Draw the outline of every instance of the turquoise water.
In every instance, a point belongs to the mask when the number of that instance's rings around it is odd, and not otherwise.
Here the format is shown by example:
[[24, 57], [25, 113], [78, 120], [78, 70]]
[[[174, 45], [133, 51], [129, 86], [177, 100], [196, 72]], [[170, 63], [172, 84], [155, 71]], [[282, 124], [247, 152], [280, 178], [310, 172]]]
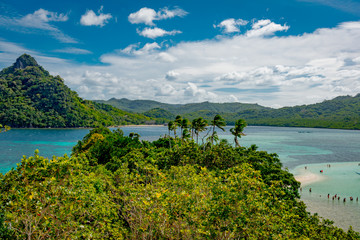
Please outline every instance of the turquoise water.
[[[356, 174], [356, 172], [360, 172], [360, 167], [358, 162], [344, 162], [342, 163], [331, 163], [329, 168], [326, 163], [306, 165], [307, 171], [323, 177], [323, 180], [303, 186], [301, 193], [301, 198], [306, 204], [309, 212], [316, 213], [323, 217], [334, 220], [336, 225], [345, 229], [352, 225], [354, 230], [360, 232], [360, 203], [355, 199], [360, 197], [360, 175]], [[305, 164], [297, 167], [293, 170], [294, 174], [306, 171], [304, 170]], [[335, 195], [341, 198], [332, 200]], [[354, 201], [350, 201], [350, 197], [353, 197]], [[321, 169], [324, 173], [319, 173]], [[311, 187], [311, 192], [308, 191]], [[346, 200], [344, 203], [344, 197]]]
[[[14, 167], [15, 168], [16, 164], [20, 162], [23, 155], [28, 156], [32, 156], [37, 148], [41, 155], [50, 158], [53, 156], [62, 156], [66, 154], [70, 155], [72, 147], [88, 133], [90, 129], [12, 129], [11, 131], [0, 133], [0, 172], [4, 174]], [[154, 140], [167, 133], [167, 129], [164, 127], [127, 127], [122, 129], [127, 136], [131, 132], [137, 132], [141, 134], [143, 138], [150, 141]]]
[[[322, 169], [324, 180], [303, 187], [302, 199], [308, 206], [308, 210], [330, 219], [335, 220], [335, 224], [346, 229], [352, 224], [355, 230], [360, 231], [360, 207], [357, 201], [350, 202], [334, 201], [327, 199], [327, 194], [337, 194], [347, 198], [351, 196], [360, 198], [360, 176], [354, 172], [360, 170], [360, 153], [360, 131], [325, 129], [286, 128], [250, 126], [245, 129], [245, 136], [240, 139], [240, 144], [247, 147], [256, 144], [262, 150], [278, 154], [284, 166], [296, 175], [306, 164], [308, 171], [318, 174]], [[46, 157], [69, 155], [73, 146], [88, 133], [88, 129], [13, 129], [0, 135], [0, 172], [5, 173], [20, 162], [23, 155], [29, 156], [33, 155], [35, 149], [39, 149], [41, 155]], [[161, 126], [152, 127], [127, 127], [121, 128], [127, 136], [131, 132], [139, 133], [142, 139], [152, 141], [168, 133], [167, 127]], [[226, 139], [232, 143], [234, 138], [229, 134], [230, 126], [225, 133], [218, 131], [220, 137]], [[327, 164], [331, 164], [331, 168], [326, 168]], [[307, 191], [311, 186], [312, 192]]]

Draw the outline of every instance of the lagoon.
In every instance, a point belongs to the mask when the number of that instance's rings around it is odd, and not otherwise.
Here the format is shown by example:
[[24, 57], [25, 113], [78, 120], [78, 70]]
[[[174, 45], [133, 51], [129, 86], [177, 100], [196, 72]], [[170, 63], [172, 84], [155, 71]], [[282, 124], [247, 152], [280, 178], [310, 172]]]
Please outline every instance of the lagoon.
[[[356, 231], [360, 231], [360, 225], [358, 221], [360, 217], [360, 207], [359, 202], [354, 202], [333, 201], [327, 198], [327, 194], [334, 195], [340, 195], [341, 199], [351, 197], [360, 197], [360, 177], [355, 171], [360, 172], [360, 131], [348, 130], [301, 128], [271, 127], [250, 126], [244, 130], [246, 135], [240, 139], [240, 144], [248, 147], [255, 144], [262, 150], [278, 154], [284, 166], [297, 176], [301, 176], [311, 180], [302, 184], [301, 199], [308, 205], [308, 210], [335, 221], [335, 225], [347, 229], [351, 224]], [[90, 129], [13, 129], [0, 135], [0, 172], [4, 174], [20, 162], [23, 155], [29, 156], [33, 155], [35, 149], [39, 149], [40, 155], [51, 158], [53, 155], [60, 156], [71, 153], [72, 147], [88, 133]], [[152, 141], [168, 133], [167, 126], [132, 126], [122, 128], [126, 136], [131, 132], [139, 133], [144, 140]], [[218, 131], [221, 138], [226, 139], [232, 144], [233, 138], [229, 131], [229, 126], [224, 133]], [[312, 188], [312, 193], [308, 192], [309, 188]], [[331, 165], [330, 169], [327, 164]]]

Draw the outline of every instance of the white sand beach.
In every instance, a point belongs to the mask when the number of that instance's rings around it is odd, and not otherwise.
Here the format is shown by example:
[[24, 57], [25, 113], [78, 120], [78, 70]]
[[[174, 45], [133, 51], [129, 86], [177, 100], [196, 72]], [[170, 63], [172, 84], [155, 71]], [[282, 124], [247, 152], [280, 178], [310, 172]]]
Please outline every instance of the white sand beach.
[[323, 175], [313, 173], [308, 170], [302, 170], [298, 172], [300, 173], [299, 174], [294, 176], [296, 180], [300, 182], [302, 187], [310, 184], [316, 182], [324, 180], [327, 177], [321, 176]]

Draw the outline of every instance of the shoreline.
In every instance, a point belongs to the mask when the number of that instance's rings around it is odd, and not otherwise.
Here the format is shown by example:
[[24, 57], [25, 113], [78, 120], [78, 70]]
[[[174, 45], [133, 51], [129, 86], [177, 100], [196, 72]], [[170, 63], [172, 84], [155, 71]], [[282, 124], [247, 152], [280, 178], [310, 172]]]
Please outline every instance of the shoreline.
[[[297, 129], [295, 128], [302, 129], [313, 129], [317, 130], [321, 129], [332, 130], [337, 130], [356, 131], [360, 131], [360, 129], [339, 128], [335, 128], [317, 127], [296, 126], [286, 126], [266, 125], [253, 125], [249, 124], [248, 127], [260, 127], [281, 128], [290, 128]], [[11, 127], [11, 129], [58, 129], [56, 130], [65, 129], [92, 129], [97, 127]], [[164, 124], [142, 124], [138, 125], [134, 124], [128, 125], [106, 126], [107, 128], [124, 127], [138, 127], [152, 126], [156, 127], [163, 126], [167, 126], [165, 122]], [[233, 124], [229, 124], [228, 127], [234, 126]]]
[[310, 172], [299, 175], [294, 175], [295, 179], [299, 182], [300, 182], [302, 187], [313, 183], [325, 180], [325, 178], [324, 176], [320, 176], [316, 174]]
[[143, 124], [141, 125], [128, 125], [112, 126], [107, 127], [110, 128], [115, 128], [130, 127], [163, 127], [166, 125], [162, 124], [158, 124], [150, 125]]
[[[25, 128], [12, 128], [9, 130], [20, 130], [24, 129], [35, 130], [58, 130], [75, 129], [93, 129], [97, 127], [65, 127], [61, 128], [51, 127], [38, 128], [32, 127], [34, 128], [27, 127], [23, 127]], [[109, 126], [105, 127], [108, 128], [114, 128], [131, 127], [162, 127], [166, 125], [162, 124], [151, 124], [147, 125], [145, 124], [137, 125], [131, 124], [133, 125], [127, 125]]]
[[303, 187], [313, 183], [318, 182], [325, 180], [326, 180], [326, 177], [322, 175], [311, 172], [310, 170], [300, 169], [298, 169], [304, 165], [300, 165], [295, 168], [295, 173], [293, 173], [294, 177], [297, 181], [301, 183], [301, 187]]
[[301, 186], [304, 186], [323, 181], [334, 181], [334, 179], [339, 179], [337, 180], [342, 181], [342, 175], [352, 178], [357, 179], [359, 175], [355, 174], [358, 170], [360, 166], [360, 161], [348, 161], [346, 162], [331, 162], [331, 168], [329, 163], [315, 163], [298, 165], [290, 171], [294, 176], [295, 179], [301, 183]]

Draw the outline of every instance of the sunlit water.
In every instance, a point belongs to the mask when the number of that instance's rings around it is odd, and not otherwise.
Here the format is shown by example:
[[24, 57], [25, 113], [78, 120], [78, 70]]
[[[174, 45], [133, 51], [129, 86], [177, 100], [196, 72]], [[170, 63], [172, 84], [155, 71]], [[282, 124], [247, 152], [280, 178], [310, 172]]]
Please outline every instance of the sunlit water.
[[[309, 212], [318, 212], [320, 216], [334, 220], [336, 225], [347, 229], [351, 224], [355, 230], [360, 231], [360, 209], [359, 202], [356, 202], [356, 197], [360, 197], [360, 176], [355, 171], [360, 172], [360, 131], [319, 129], [265, 127], [247, 127], [245, 131], [246, 135], [240, 139], [240, 144], [247, 147], [253, 144], [257, 145], [259, 149], [278, 154], [284, 166], [295, 174], [299, 174], [307, 165], [307, 171], [320, 175], [320, 170], [323, 170], [323, 180], [302, 187], [302, 200], [307, 204]], [[72, 147], [88, 133], [89, 129], [12, 129], [11, 131], [0, 134], [0, 172], [5, 173], [18, 164], [23, 155], [29, 156], [33, 155], [35, 149], [39, 149], [41, 155], [46, 157], [59, 156], [66, 154], [70, 155]], [[167, 127], [158, 126], [154, 127], [126, 127], [122, 128], [126, 136], [131, 132], [139, 133], [142, 139], [152, 141], [168, 133]], [[233, 137], [229, 132], [228, 126], [225, 133], [218, 131], [220, 136], [233, 144]], [[331, 197], [336, 194], [341, 196], [341, 201], [336, 200], [332, 201]], [[352, 196], [355, 200], [351, 202], [348, 197]], [[312, 193], [308, 192], [309, 188], [312, 188]], [[344, 196], [348, 200], [343, 202]], [[326, 164], [331, 164], [330, 169]], [[331, 198], [326, 198], [329, 193]]]

